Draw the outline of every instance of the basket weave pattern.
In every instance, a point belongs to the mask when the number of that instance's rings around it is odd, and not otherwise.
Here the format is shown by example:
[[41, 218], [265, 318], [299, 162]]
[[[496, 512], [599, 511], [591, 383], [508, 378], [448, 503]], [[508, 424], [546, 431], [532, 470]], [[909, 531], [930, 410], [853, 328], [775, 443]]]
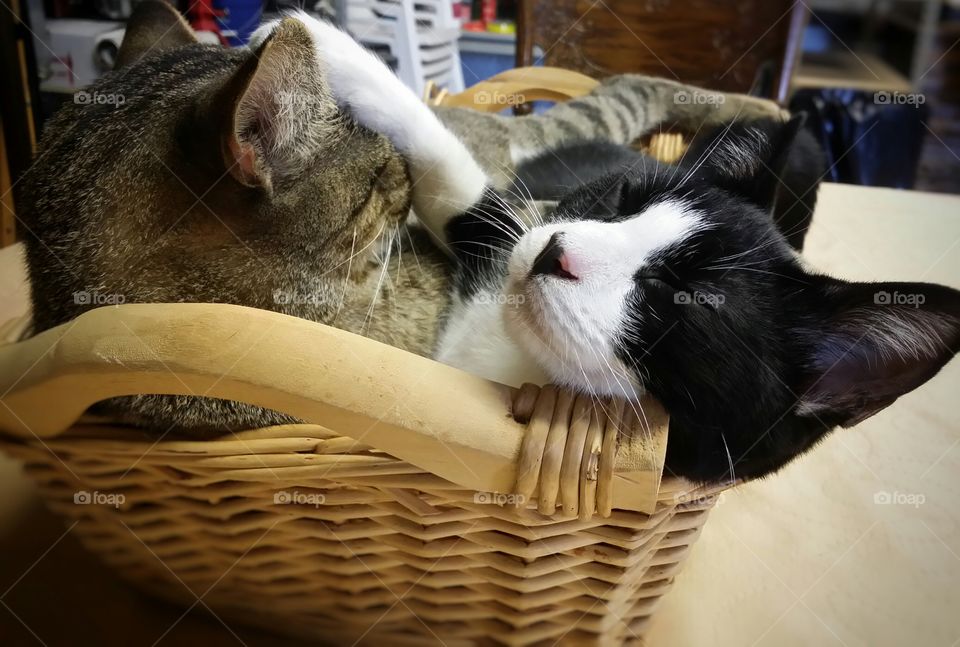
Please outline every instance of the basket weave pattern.
[[[561, 519], [542, 515], [534, 508], [484, 503], [484, 496], [317, 425], [296, 425], [249, 430], [219, 441], [155, 441], [129, 428], [80, 423], [58, 438], [39, 441], [3, 439], [4, 450], [22, 459], [51, 508], [76, 523], [75, 531], [86, 546], [122, 575], [148, 591], [187, 606], [201, 602], [221, 617], [334, 644], [512, 644], [629, 644], [641, 641], [656, 603], [667, 590], [716, 500], [717, 491], [690, 491], [687, 484], [666, 477], [662, 484], [654, 514], [615, 510], [609, 518]], [[97, 499], [94, 493], [123, 494], [119, 507]]]

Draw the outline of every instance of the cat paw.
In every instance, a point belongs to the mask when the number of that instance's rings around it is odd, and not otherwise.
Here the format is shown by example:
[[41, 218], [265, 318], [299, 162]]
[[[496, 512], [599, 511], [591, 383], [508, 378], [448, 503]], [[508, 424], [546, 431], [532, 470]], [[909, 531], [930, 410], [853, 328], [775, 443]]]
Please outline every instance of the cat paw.
[[[413, 185], [413, 206], [418, 216], [438, 237], [442, 234], [445, 217], [452, 213], [460, 213], [478, 200], [486, 185], [486, 177], [466, 148], [439, 120], [430, 108], [375, 55], [334, 25], [319, 20], [303, 12], [294, 12], [287, 20], [297, 20], [305, 27], [312, 40], [323, 80], [336, 104], [358, 124], [387, 138], [408, 163]], [[255, 33], [252, 41], [255, 45], [268, 37], [275, 25], [265, 25]]]
[[725, 112], [725, 117], [721, 121], [732, 119], [744, 120], [777, 119], [785, 121], [790, 119], [790, 112], [784, 109], [776, 102], [762, 98], [739, 94], [725, 94], [721, 112]]
[[423, 116], [433, 117], [430, 110], [375, 54], [366, 49], [351, 36], [333, 25], [322, 21], [302, 12], [296, 12], [292, 16], [303, 23], [314, 40], [318, 60], [323, 70], [323, 76], [337, 104], [361, 125], [386, 136], [402, 152], [409, 153], [415, 137], [424, 135], [414, 129], [423, 126]]

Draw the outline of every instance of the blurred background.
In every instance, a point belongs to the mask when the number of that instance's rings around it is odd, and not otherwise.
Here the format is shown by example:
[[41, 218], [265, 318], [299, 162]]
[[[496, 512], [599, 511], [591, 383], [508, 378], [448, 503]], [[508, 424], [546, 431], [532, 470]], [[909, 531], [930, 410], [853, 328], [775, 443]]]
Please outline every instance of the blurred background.
[[[227, 47], [243, 46], [257, 25], [287, 9], [300, 8], [339, 23], [389, 63], [405, 83], [422, 95], [441, 88], [453, 93], [507, 69], [529, 65], [559, 66], [599, 78], [615, 73], [640, 72], [725, 91], [749, 92], [809, 114], [808, 124], [825, 148], [830, 168], [827, 181], [960, 193], [960, 47], [960, 0], [743, 0], [661, 0], [641, 3], [630, 0], [336, 0], [293, 2], [286, 0], [175, 0], [175, 4], [206, 43]], [[112, 69], [128, 16], [138, 0], [11, 0], [0, 7], [0, 197], [0, 246], [17, 240], [14, 185], [29, 167], [46, 120], [64, 101], [85, 101], [84, 88]], [[545, 106], [503, 106], [519, 114]]]

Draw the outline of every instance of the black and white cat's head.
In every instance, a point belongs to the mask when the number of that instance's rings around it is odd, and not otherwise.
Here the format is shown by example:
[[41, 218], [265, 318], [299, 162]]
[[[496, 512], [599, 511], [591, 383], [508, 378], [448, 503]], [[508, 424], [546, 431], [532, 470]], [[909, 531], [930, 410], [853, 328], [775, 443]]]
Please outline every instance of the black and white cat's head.
[[591, 182], [563, 198], [550, 221], [525, 233], [510, 254], [506, 289], [513, 297], [503, 311], [509, 332], [536, 356], [553, 381], [596, 393], [633, 397], [648, 391], [660, 399], [672, 415], [667, 464], [672, 471], [697, 480], [755, 477], [774, 471], [819, 440], [833, 427], [857, 424], [932, 377], [960, 348], [960, 291], [927, 283], [851, 283], [808, 271], [773, 224], [768, 207], [776, 192], [777, 173], [799, 124], [792, 122], [770, 132], [745, 130], [737, 135], [719, 139], [709, 155], [669, 170], [652, 166]]

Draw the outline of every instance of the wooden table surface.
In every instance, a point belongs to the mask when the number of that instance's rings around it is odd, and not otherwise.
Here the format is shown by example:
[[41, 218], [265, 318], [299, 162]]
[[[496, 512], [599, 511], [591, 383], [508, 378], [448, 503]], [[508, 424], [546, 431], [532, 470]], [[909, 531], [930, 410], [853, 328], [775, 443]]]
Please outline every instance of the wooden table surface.
[[[815, 451], [771, 478], [725, 493], [682, 572], [654, 618], [651, 645], [944, 645], [960, 645], [960, 362], [956, 360], [931, 382], [854, 429], [837, 431]], [[105, 647], [163, 644], [248, 645], [301, 645], [234, 625], [228, 627], [195, 609], [181, 619], [183, 611], [140, 595], [87, 555], [64, 525], [44, 509], [15, 463], [0, 457], [0, 644], [94, 644]], [[928, 280], [960, 288], [960, 197], [825, 184], [805, 254], [811, 266], [844, 278], [866, 280]], [[20, 246], [0, 250], [0, 321], [25, 311], [28, 302]]]

